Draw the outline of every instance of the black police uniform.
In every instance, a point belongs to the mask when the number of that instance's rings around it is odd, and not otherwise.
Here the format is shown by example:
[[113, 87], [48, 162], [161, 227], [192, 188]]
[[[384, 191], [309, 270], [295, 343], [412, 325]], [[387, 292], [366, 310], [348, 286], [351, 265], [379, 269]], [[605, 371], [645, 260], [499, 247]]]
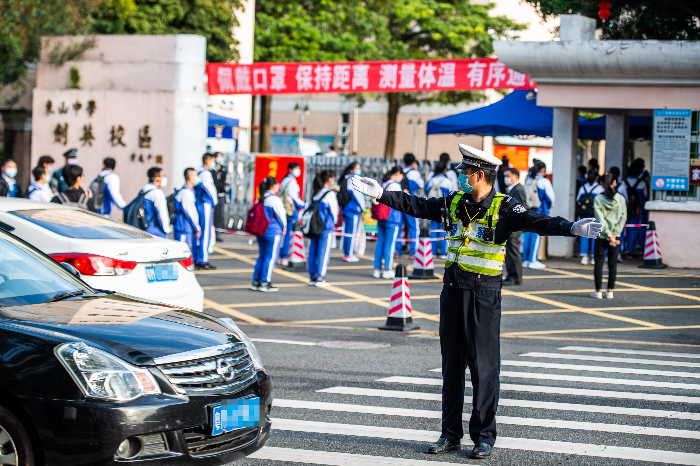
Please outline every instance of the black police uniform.
[[[442, 400], [442, 437], [458, 445], [463, 435], [462, 417], [465, 387], [465, 369], [469, 366], [473, 392], [473, 403], [469, 429], [470, 437], [475, 444], [486, 443], [493, 446], [496, 439], [496, 414], [499, 396], [501, 295], [502, 275], [486, 275], [465, 271], [455, 262], [445, 270], [443, 288], [440, 299], [440, 340], [442, 359], [443, 393]], [[560, 217], [551, 217], [528, 210], [510, 196], [506, 196], [501, 203], [494, 238], [496, 244], [503, 244], [515, 231], [529, 231], [544, 236], [571, 236], [572, 223]], [[385, 191], [377, 201], [413, 217], [442, 222], [441, 209], [446, 205], [443, 198], [424, 199], [399, 191]], [[460, 219], [470, 217], [477, 220], [483, 218], [491, 205], [496, 194], [493, 188], [487, 198], [480, 202], [474, 202], [470, 195], [464, 195], [458, 204], [455, 216]], [[448, 207], [457, 193], [453, 192], [447, 198]]]

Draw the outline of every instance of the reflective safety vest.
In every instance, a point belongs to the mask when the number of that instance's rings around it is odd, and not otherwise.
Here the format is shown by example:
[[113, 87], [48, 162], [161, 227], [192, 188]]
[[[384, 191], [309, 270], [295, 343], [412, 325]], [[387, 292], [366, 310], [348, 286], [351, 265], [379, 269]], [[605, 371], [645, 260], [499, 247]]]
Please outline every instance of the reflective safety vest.
[[502, 273], [505, 256], [505, 242], [501, 244], [485, 241], [484, 236], [485, 229], [491, 227], [494, 231], [494, 241], [495, 239], [495, 230], [498, 220], [501, 202], [506, 196], [501, 193], [496, 193], [491, 205], [484, 218], [470, 222], [466, 229], [463, 223], [455, 217], [457, 205], [464, 193], [460, 192], [454, 196], [450, 208], [453, 224], [453, 228], [446, 239], [448, 243], [448, 253], [445, 268], [450, 267], [455, 261], [465, 271], [489, 275], [498, 275]]

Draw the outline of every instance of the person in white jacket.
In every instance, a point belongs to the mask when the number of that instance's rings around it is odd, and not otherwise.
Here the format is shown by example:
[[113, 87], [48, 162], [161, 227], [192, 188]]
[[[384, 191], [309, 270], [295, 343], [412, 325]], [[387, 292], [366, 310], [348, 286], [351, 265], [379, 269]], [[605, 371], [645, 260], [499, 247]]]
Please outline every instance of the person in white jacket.
[[[116, 167], [116, 162], [113, 158], [109, 157], [103, 160], [102, 172], [95, 178], [91, 184], [92, 187], [98, 177], [104, 178], [104, 187], [102, 195], [102, 204], [99, 206], [95, 206], [97, 209], [96, 213], [104, 216], [109, 217], [112, 209], [112, 205], [117, 206], [121, 211], [125, 208], [127, 204], [120, 191], [120, 177], [114, 171]], [[93, 197], [97, 194], [93, 192]]]
[[317, 286], [321, 287], [331, 285], [328, 281], [324, 280], [330, 258], [331, 246], [331, 238], [339, 213], [339, 207], [335, 191], [331, 190], [330, 185], [334, 182], [335, 175], [332, 170], [324, 170], [319, 173], [314, 181], [314, 192], [313, 201], [319, 203], [319, 210], [321, 218], [325, 220], [325, 227], [323, 233], [317, 238], [311, 238], [309, 243], [308, 266], [310, 277], [309, 286]]
[[27, 192], [29, 200], [40, 202], [50, 202], [53, 197], [53, 194], [46, 181], [48, 177], [46, 170], [42, 166], [37, 166], [31, 171], [35, 181], [28, 188]]
[[148, 170], [147, 174], [149, 181], [141, 191], [145, 193], [144, 200], [145, 219], [148, 225], [145, 231], [155, 236], [166, 238], [172, 230], [168, 210], [166, 197], [161, 188], [167, 186], [167, 178], [163, 176], [162, 168], [158, 167], [153, 167]]
[[215, 269], [216, 267], [208, 263], [210, 247], [214, 240], [213, 219], [213, 213], [217, 203], [218, 195], [211, 171], [215, 164], [215, 158], [213, 154], [209, 153], [205, 153], [202, 158], [203, 164], [197, 171], [197, 183], [195, 187], [196, 204], [199, 217], [200, 227], [202, 232], [197, 245], [195, 257], [195, 268], [204, 270]]

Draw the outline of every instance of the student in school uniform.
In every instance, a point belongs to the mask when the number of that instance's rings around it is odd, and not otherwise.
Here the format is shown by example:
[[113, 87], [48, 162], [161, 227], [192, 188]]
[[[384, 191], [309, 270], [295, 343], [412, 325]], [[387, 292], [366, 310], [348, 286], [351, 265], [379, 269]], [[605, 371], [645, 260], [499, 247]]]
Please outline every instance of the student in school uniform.
[[[548, 216], [553, 205], [555, 197], [551, 182], [545, 177], [546, 171], [546, 167], [545, 163], [539, 160], [535, 160], [529, 172], [528, 179], [526, 182], [526, 194], [531, 184], [536, 188], [533, 194], [539, 199], [540, 205], [535, 210], [536, 213], [541, 213]], [[546, 267], [545, 263], [540, 262], [538, 258], [539, 249], [541, 244], [541, 238], [537, 233], [531, 232], [523, 232], [523, 267], [533, 269], [542, 269]]]
[[198, 240], [195, 257], [195, 270], [210, 270], [217, 268], [209, 263], [209, 252], [213, 237], [213, 213], [218, 201], [218, 195], [213, 176], [211, 171], [215, 163], [215, 156], [210, 153], [205, 153], [202, 158], [203, 164], [197, 171], [198, 176], [197, 178], [198, 182], [195, 188], [196, 202], [202, 234]]
[[27, 191], [26, 195], [29, 200], [49, 203], [54, 196], [46, 182], [48, 177], [46, 170], [42, 166], [37, 166], [31, 171], [35, 181], [31, 183]]
[[269, 222], [267, 229], [264, 234], [256, 237], [259, 249], [259, 256], [256, 262], [251, 289], [255, 291], [268, 292], [275, 292], [280, 289], [273, 286], [271, 282], [274, 269], [279, 251], [282, 238], [286, 231], [286, 213], [281, 198], [277, 196], [279, 189], [279, 183], [275, 177], [267, 176], [258, 186], [259, 202], [263, 202], [266, 218]]
[[[404, 156], [404, 166], [403, 171], [405, 178], [402, 183], [404, 191], [412, 195], [421, 195], [425, 185], [418, 169], [418, 164], [415, 155], [407, 152]], [[416, 248], [416, 242], [420, 228], [418, 219], [404, 213], [402, 215], [406, 229], [407, 239], [409, 242], [410, 259], [415, 258]]]
[[167, 179], [163, 174], [163, 170], [159, 167], [152, 167], [147, 172], [149, 183], [145, 185], [141, 192], [145, 192], [144, 201], [145, 218], [148, 225], [145, 231], [148, 233], [161, 238], [167, 238], [169, 233], [172, 231], [166, 197], [161, 188], [167, 186]]
[[331, 190], [330, 186], [334, 181], [335, 175], [332, 170], [324, 170], [319, 173], [314, 181], [314, 192], [313, 201], [319, 202], [319, 210], [322, 218], [325, 219], [325, 228], [320, 237], [310, 239], [308, 258], [308, 265], [310, 277], [309, 286], [316, 286], [321, 287], [331, 285], [325, 279], [332, 245], [331, 238], [339, 213], [339, 207], [335, 191]]
[[[401, 212], [390, 208], [390, 212], [387, 218], [383, 220], [378, 220], [377, 225], [378, 238], [375, 253], [373, 278], [393, 279], [395, 275], [393, 268], [393, 260], [399, 234], [403, 220], [403, 216]], [[383, 180], [382, 188], [387, 191], [401, 191], [401, 182], [404, 176], [402, 169], [398, 166], [395, 166], [384, 175]]]
[[[596, 196], [604, 191], [603, 187], [598, 182], [598, 170], [588, 170], [586, 181], [579, 189], [576, 200], [577, 204], [583, 195], [590, 194]], [[590, 238], [580, 237], [580, 246], [581, 264], [588, 265], [589, 263], [594, 264], [593, 254], [594, 252], [594, 240]], [[590, 216], [589, 212], [586, 216]]]
[[[446, 176], [447, 166], [442, 162], [438, 162], [435, 168], [433, 177], [428, 182], [426, 186], [426, 191], [428, 194], [428, 198], [448, 196], [452, 190], [452, 181]], [[432, 241], [433, 255], [440, 259], [445, 259], [447, 252], [447, 241]], [[442, 224], [431, 220], [430, 223], [430, 238], [444, 238], [446, 233], [440, 233], [436, 231], [442, 229]]]
[[279, 265], [287, 266], [289, 262], [291, 236], [293, 232], [294, 223], [298, 222], [300, 209], [305, 208], [305, 202], [301, 200], [300, 195], [301, 190], [297, 180], [302, 173], [299, 163], [295, 162], [291, 162], [288, 166], [287, 174], [282, 180], [280, 184], [280, 196], [282, 196], [283, 203], [291, 201], [292, 216], [287, 216], [286, 225], [286, 232], [283, 239], [280, 254]]
[[342, 208], [344, 231], [345, 235], [342, 240], [344, 256], [343, 260], [347, 262], [358, 262], [359, 260], [354, 253], [358, 229], [362, 220], [362, 215], [365, 205], [365, 199], [364, 195], [354, 190], [351, 180], [353, 176], [361, 176], [362, 172], [360, 163], [354, 162], [349, 165], [344, 171], [340, 182], [345, 184], [345, 187], [341, 186], [341, 190], [347, 189], [349, 196], [349, 201]]
[[174, 226], [174, 239], [187, 244], [194, 255], [197, 243], [197, 239], [201, 237], [201, 228], [199, 224], [199, 215], [197, 209], [194, 188], [197, 177], [197, 173], [195, 169], [190, 167], [185, 169], [184, 173], [185, 183], [175, 196], [176, 218]]

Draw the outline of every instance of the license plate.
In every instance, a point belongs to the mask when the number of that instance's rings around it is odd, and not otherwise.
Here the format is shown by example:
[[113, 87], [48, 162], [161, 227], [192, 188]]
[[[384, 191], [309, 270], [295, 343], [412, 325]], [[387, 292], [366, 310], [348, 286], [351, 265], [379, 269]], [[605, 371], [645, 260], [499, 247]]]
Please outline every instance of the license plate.
[[158, 264], [154, 265], [145, 267], [147, 279], [149, 283], [155, 282], [170, 281], [176, 281], [178, 278], [178, 270], [176, 264]]
[[260, 398], [246, 398], [248, 399], [223, 400], [221, 404], [211, 406], [211, 412], [212, 436], [215, 436], [238, 429], [246, 427], [259, 427], [261, 423], [260, 408]]

